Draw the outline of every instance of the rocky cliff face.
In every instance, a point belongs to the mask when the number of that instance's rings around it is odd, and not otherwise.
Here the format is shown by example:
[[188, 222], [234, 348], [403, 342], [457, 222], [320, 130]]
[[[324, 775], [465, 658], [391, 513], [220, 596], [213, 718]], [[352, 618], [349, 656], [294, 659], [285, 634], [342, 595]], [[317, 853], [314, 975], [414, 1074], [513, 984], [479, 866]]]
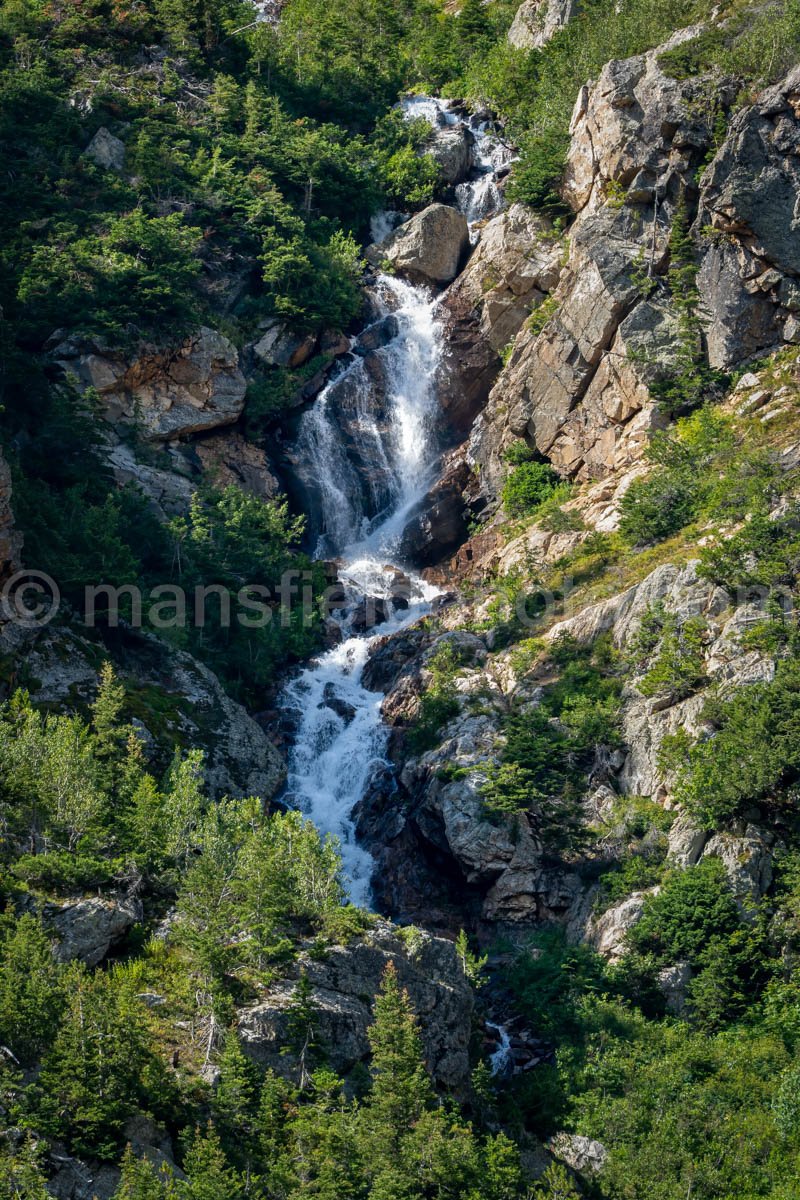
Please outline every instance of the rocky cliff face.
[[[501, 509], [457, 551], [444, 577], [459, 583], [550, 568], [575, 556], [594, 534], [617, 529], [619, 499], [635, 477], [648, 469], [645, 452], [653, 433], [670, 422], [657, 388], [679, 369], [682, 333], [669, 283], [670, 235], [680, 210], [687, 212], [697, 256], [698, 315], [704, 330], [704, 351], [711, 368], [731, 368], [748, 357], [795, 344], [795, 251], [790, 242], [799, 183], [794, 169], [800, 85], [796, 71], [731, 116], [737, 83], [720, 75], [673, 79], [664, 56], [699, 33], [690, 28], [652, 52], [608, 65], [582, 91], [575, 109], [563, 194], [576, 216], [563, 240], [519, 205], [488, 223], [470, 263], [442, 297], [446, 336], [453, 358], [443, 397], [456, 430], [470, 427], [467, 462], [474, 467], [461, 499], [492, 511], [508, 471], [505, 451], [521, 439], [575, 484], [562, 530], [547, 529], [534, 522], [511, 532]], [[560, 860], [546, 849], [526, 817], [488, 815], [481, 789], [503, 751], [505, 714], [536, 709], [554, 674], [545, 649], [533, 669], [496, 645], [490, 605], [463, 599], [440, 613], [438, 628], [378, 643], [364, 678], [385, 694], [384, 717], [394, 728], [395, 778], [377, 782], [359, 810], [359, 831], [376, 856], [379, 901], [392, 913], [452, 929], [467, 916], [477, 930], [506, 930], [555, 921], [611, 959], [621, 956], [649, 892], [636, 893], [600, 911], [596, 878], [621, 851], [605, 845]], [[686, 549], [596, 602], [579, 587], [566, 617], [545, 625], [545, 648], [563, 638], [587, 648], [603, 637], [624, 656], [654, 610], [681, 627], [696, 619], [704, 630], [697, 683], [687, 695], [645, 694], [642, 666], [626, 683], [620, 700], [621, 745], [599, 753], [587, 776], [583, 815], [589, 830], [606, 820], [620, 797], [646, 797], [670, 810], [673, 780], [661, 757], [666, 738], [681, 731], [702, 739], [711, 735], [706, 701], [773, 678], [775, 655], [750, 647], [745, 634], [760, 619], [759, 610], [697, 576], [697, 563]], [[686, 868], [709, 856], [721, 860], [742, 912], [771, 886], [773, 836], [755, 821], [712, 834], [678, 813], [669, 837], [668, 862]], [[769, 440], [773, 459], [791, 469], [796, 457], [796, 383], [777, 388], [748, 373], [726, 408], [777, 430]], [[458, 644], [457, 712], [443, 728], [435, 748], [412, 754], [406, 735], [433, 680], [427, 663], [447, 643]], [[688, 982], [680, 963], [662, 981], [667, 1004], [679, 1012]], [[514, 343], [499, 375], [497, 352]]]
[[12, 485], [10, 469], [5, 459], [0, 454], [0, 582], [3, 582], [17, 570], [19, 565], [19, 558], [22, 548], [22, 538], [15, 528], [12, 507]]
[[107, 407], [109, 419], [115, 423], [135, 424], [142, 436], [150, 441], [164, 441], [234, 423], [242, 413], [246, 388], [236, 349], [225, 336], [208, 328], [203, 328], [176, 348], [166, 351], [146, 350], [132, 361], [85, 340], [72, 340], [55, 347], [54, 358], [67, 374], [75, 377], [79, 384], [94, 387]]
[[515, 439], [524, 437], [565, 475], [582, 481], [623, 475], [640, 461], [643, 444], [662, 419], [651, 397], [650, 386], [673, 369], [679, 349], [674, 313], [656, 282], [665, 265], [669, 234], [680, 198], [694, 205], [696, 172], [713, 141], [712, 110], [701, 101], [711, 85], [722, 112], [733, 101], [733, 85], [710, 79], [673, 80], [660, 67], [660, 55], [697, 32], [689, 29], [656, 51], [631, 59], [607, 64], [597, 82], [584, 87], [575, 107], [563, 194], [577, 216], [569, 232], [567, 261], [553, 295], [551, 319], [524, 329], [517, 337], [511, 357], [471, 435], [470, 456], [479, 465], [486, 490], [495, 494], [503, 476], [502, 454]]
[[452, 943], [412, 929], [402, 932], [381, 921], [368, 933], [346, 947], [333, 947], [324, 958], [302, 954], [289, 977], [274, 984], [256, 1004], [239, 1011], [238, 1028], [246, 1053], [256, 1062], [297, 1083], [299, 1068], [297, 1055], [287, 1051], [292, 1000], [301, 970], [312, 986], [311, 1001], [315, 1006], [319, 1045], [332, 1069], [345, 1078], [370, 1055], [367, 1031], [373, 1020], [372, 1003], [388, 963], [394, 964], [401, 986], [406, 989], [420, 1018], [427, 1064], [436, 1082], [461, 1096], [469, 1090], [469, 1050], [473, 997]]
[[509, 43], [516, 48], [526, 50], [542, 48], [562, 28], [574, 17], [578, 9], [577, 0], [525, 0], [517, 12], [508, 33]]

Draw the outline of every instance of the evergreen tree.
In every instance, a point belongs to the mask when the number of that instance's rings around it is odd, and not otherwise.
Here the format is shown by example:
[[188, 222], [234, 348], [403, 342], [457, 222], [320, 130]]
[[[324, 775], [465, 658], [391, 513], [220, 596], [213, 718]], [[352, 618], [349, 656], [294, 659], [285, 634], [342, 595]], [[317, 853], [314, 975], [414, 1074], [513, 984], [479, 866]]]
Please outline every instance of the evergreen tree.
[[56, 1031], [65, 1000], [60, 978], [60, 970], [53, 957], [51, 945], [38, 919], [30, 914], [23, 914], [17, 921], [9, 911], [0, 923], [0, 1044], [8, 1049], [21, 1064], [30, 1065], [51, 1041]]
[[254, 1150], [258, 1094], [258, 1073], [256, 1067], [243, 1053], [240, 1042], [235, 1030], [229, 1030], [218, 1062], [220, 1077], [214, 1092], [212, 1105], [223, 1145], [228, 1155], [249, 1173]]
[[129, 1144], [126, 1149], [121, 1165], [121, 1178], [113, 1200], [177, 1200], [177, 1188], [172, 1171], [164, 1164], [158, 1167], [147, 1159], [135, 1157]]
[[424, 1065], [420, 1032], [407, 992], [400, 987], [395, 966], [390, 961], [385, 970], [380, 991], [375, 1003], [375, 1020], [368, 1033], [372, 1056], [372, 1090], [365, 1104], [365, 1125], [368, 1132], [369, 1160], [378, 1176], [385, 1176], [383, 1188], [391, 1190], [403, 1172], [403, 1142], [423, 1113], [432, 1107], [434, 1099], [433, 1088]]
[[317, 1043], [317, 1007], [314, 999], [313, 988], [305, 971], [302, 971], [291, 1000], [287, 1008], [287, 1034], [290, 1047], [298, 1057], [299, 1073], [299, 1085], [302, 1090], [307, 1084], [310, 1077], [310, 1066]]
[[242, 1200], [246, 1193], [243, 1179], [228, 1163], [219, 1138], [213, 1127], [210, 1123], [202, 1135], [198, 1129], [184, 1160], [184, 1169], [189, 1182], [181, 1185], [179, 1196], [180, 1200]]
[[135, 1110], [144, 1090], [144, 1071], [153, 1064], [141, 1004], [129, 1000], [124, 991], [115, 986], [114, 976], [101, 973], [90, 974], [82, 964], [71, 966], [65, 974], [64, 988], [69, 1004], [55, 1041], [45, 1055], [37, 1086], [39, 1096], [37, 1126], [50, 1134], [64, 1138], [76, 1154], [113, 1160], [119, 1150], [124, 1123]]

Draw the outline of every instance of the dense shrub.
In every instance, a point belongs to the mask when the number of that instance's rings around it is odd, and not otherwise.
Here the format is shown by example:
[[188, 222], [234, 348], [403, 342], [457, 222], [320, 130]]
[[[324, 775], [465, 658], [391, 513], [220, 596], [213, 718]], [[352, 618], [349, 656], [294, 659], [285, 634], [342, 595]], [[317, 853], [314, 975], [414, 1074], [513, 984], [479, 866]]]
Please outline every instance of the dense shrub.
[[514, 466], [509, 474], [503, 487], [502, 498], [505, 509], [510, 515], [518, 517], [533, 515], [545, 500], [554, 492], [560, 481], [556, 472], [549, 464], [531, 461]]
[[800, 778], [800, 664], [793, 658], [779, 662], [774, 681], [744, 688], [730, 699], [717, 704], [712, 716], [718, 728], [713, 737], [699, 742], [689, 750], [688, 761], [679, 773], [676, 789], [676, 796], [710, 828], [741, 814], [749, 805], [761, 804], [778, 811], [794, 803], [794, 790]]

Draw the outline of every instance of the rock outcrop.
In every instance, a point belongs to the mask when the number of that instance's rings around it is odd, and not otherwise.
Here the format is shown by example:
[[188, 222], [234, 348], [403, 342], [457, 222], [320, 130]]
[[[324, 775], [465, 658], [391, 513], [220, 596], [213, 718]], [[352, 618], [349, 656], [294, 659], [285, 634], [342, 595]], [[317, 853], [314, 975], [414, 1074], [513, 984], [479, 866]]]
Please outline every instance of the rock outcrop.
[[576, 15], [579, 0], [524, 0], [517, 12], [508, 33], [508, 42], [516, 48], [528, 50], [541, 48]]
[[468, 501], [470, 491], [477, 494], [477, 488], [472, 471], [462, 455], [456, 452], [445, 466], [438, 480], [411, 514], [402, 534], [398, 550], [399, 560], [414, 563], [416, 567], [435, 566], [462, 544], [467, 535], [469, 514]]
[[126, 151], [125, 144], [102, 125], [95, 134], [84, 152], [85, 156], [89, 158], [102, 168], [119, 172], [124, 171]]
[[52, 355], [66, 373], [75, 377], [80, 385], [97, 389], [111, 422], [134, 425], [144, 439], [157, 442], [206, 431], [234, 423], [243, 411], [247, 383], [240, 368], [237, 350], [225, 336], [211, 329], [204, 327], [178, 346], [169, 350], [144, 349], [133, 362], [101, 345], [81, 338], [73, 338], [56, 347]]
[[503, 452], [517, 438], [524, 437], [564, 475], [582, 481], [623, 473], [640, 460], [642, 444], [663, 420], [651, 396], [652, 384], [676, 369], [680, 344], [667, 292], [658, 280], [667, 260], [669, 233], [680, 198], [695, 196], [695, 173], [714, 136], [709, 111], [698, 99], [711, 86], [723, 111], [733, 100], [733, 88], [724, 80], [670, 78], [660, 66], [660, 55], [698, 32], [688, 29], [656, 51], [605, 65], [598, 81], [583, 88], [575, 106], [563, 193], [578, 215], [570, 235], [568, 262], [552, 298], [553, 312], [546, 324], [523, 329], [471, 437], [470, 456], [479, 466], [487, 495], [497, 495], [503, 478]]
[[395, 271], [415, 282], [439, 286], [449, 284], [457, 275], [469, 249], [469, 232], [465, 217], [457, 210], [442, 204], [432, 204], [402, 225], [383, 242], [366, 250], [368, 260], [377, 266], [387, 261]]
[[462, 123], [454, 126], [447, 126], [436, 128], [431, 138], [422, 149], [422, 152], [433, 157], [439, 167], [442, 181], [447, 187], [453, 187], [467, 178], [472, 164], [473, 141], [469, 131]]
[[259, 1064], [297, 1083], [299, 1068], [297, 1054], [287, 1051], [292, 1000], [301, 970], [312, 986], [310, 1002], [314, 1006], [318, 1043], [332, 1069], [346, 1078], [370, 1053], [367, 1032], [373, 1021], [372, 1007], [388, 963], [394, 964], [401, 986], [408, 991], [413, 1009], [419, 1018], [426, 1062], [437, 1084], [460, 1095], [468, 1090], [470, 1070], [469, 1053], [473, 997], [452, 942], [412, 929], [403, 932], [381, 921], [367, 933], [346, 946], [334, 946], [323, 956], [302, 954], [288, 978], [274, 984], [257, 1004], [239, 1011], [238, 1030], [245, 1052]]
[[531, 312], [537, 308], [558, 282], [562, 247], [549, 222], [521, 204], [516, 204], [487, 223], [468, 265], [443, 296], [439, 313], [442, 321], [445, 358], [439, 395], [443, 417], [452, 439], [467, 437], [478, 412], [483, 408], [501, 366], [500, 353], [513, 341]]
[[80, 898], [61, 905], [48, 905], [43, 914], [46, 927], [57, 939], [53, 954], [60, 963], [78, 959], [91, 968], [102, 961], [114, 944], [120, 941], [143, 916], [141, 901], [127, 897]]
[[97, 690], [97, 662], [108, 657], [126, 686], [131, 706], [142, 726], [159, 772], [167, 768], [177, 743], [202, 748], [206, 754], [206, 779], [211, 795], [258, 796], [271, 800], [283, 783], [286, 768], [281, 755], [255, 720], [228, 696], [218, 678], [204, 665], [185, 652], [174, 650], [153, 635], [121, 627], [107, 642], [52, 626], [35, 632], [7, 627], [0, 639], [0, 651], [25, 660], [32, 700], [37, 704], [67, 706], [91, 702]]
[[797, 235], [797, 199], [800, 188], [800, 68], [795, 67], [781, 83], [764, 91], [754, 105], [743, 108], [734, 116], [724, 141], [703, 177], [696, 228], [703, 249], [699, 279], [705, 319], [711, 366], [726, 368], [778, 344], [800, 342], [800, 254]]

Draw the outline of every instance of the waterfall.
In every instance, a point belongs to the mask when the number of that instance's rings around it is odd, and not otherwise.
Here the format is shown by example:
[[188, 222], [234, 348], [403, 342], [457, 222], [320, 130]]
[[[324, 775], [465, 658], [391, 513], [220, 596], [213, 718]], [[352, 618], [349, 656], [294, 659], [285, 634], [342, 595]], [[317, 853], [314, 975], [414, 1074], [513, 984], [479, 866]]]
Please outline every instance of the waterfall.
[[356, 547], [391, 557], [393, 543], [402, 531], [404, 516], [427, 491], [437, 453], [430, 434], [436, 406], [435, 378], [441, 357], [440, 328], [435, 315], [436, 303], [424, 289], [387, 276], [378, 277], [379, 317], [362, 333], [362, 340], [393, 316], [397, 333], [384, 346], [357, 357], [323, 390], [313, 408], [302, 418], [297, 443], [298, 458], [303, 462], [319, 506], [317, 557], [353, 556]]
[[[423, 288], [381, 274], [377, 282], [375, 318], [353, 342], [349, 358], [301, 420], [294, 452], [296, 470], [310, 497], [312, 531], [318, 557], [335, 558], [346, 601], [337, 619], [342, 641], [318, 657], [286, 685], [282, 704], [296, 727], [288, 765], [286, 803], [307, 814], [322, 833], [338, 839], [350, 900], [366, 906], [370, 899], [371, 857], [356, 841], [353, 814], [377, 773], [387, 770], [388, 730], [380, 718], [381, 694], [369, 691], [361, 680], [374, 640], [408, 626], [427, 613], [439, 591], [403, 566], [403, 600], [396, 597], [398, 544], [407, 519], [432, 484], [439, 450], [433, 433], [437, 402], [436, 381], [443, 353], [436, 300]], [[472, 121], [474, 177], [458, 189], [458, 203], [470, 221], [485, 218], [502, 205], [494, 174], [506, 150], [488, 126]], [[454, 126], [462, 120], [444, 102], [428, 97], [412, 97], [402, 103], [406, 117], [423, 117], [436, 127]], [[355, 614], [366, 596], [380, 599], [386, 619], [375, 631], [356, 631]], [[387, 212], [374, 219], [373, 232], [385, 236], [403, 217]]]
[[[367, 690], [360, 681], [374, 638], [398, 631], [425, 615], [438, 591], [410, 572], [404, 572], [405, 591], [400, 608], [394, 593], [398, 573], [391, 559], [407, 515], [429, 487], [436, 455], [430, 431], [436, 401], [434, 381], [442, 350], [434, 303], [425, 290], [388, 277], [381, 277], [382, 311], [367, 333], [392, 314], [396, 322], [396, 335], [374, 353], [386, 398], [379, 404], [367, 358], [356, 358], [325, 390], [300, 424], [299, 445], [317, 483], [322, 521], [316, 553], [340, 558], [339, 577], [348, 600], [338, 618], [343, 641], [319, 657], [285, 687], [284, 706], [298, 721], [289, 761], [286, 801], [309, 816], [322, 833], [338, 838], [351, 901], [368, 905], [372, 859], [356, 842], [351, 812], [366, 792], [372, 776], [387, 765], [388, 730], [380, 718], [381, 695]], [[352, 633], [353, 613], [364, 596], [382, 599], [389, 617], [372, 637]]]

